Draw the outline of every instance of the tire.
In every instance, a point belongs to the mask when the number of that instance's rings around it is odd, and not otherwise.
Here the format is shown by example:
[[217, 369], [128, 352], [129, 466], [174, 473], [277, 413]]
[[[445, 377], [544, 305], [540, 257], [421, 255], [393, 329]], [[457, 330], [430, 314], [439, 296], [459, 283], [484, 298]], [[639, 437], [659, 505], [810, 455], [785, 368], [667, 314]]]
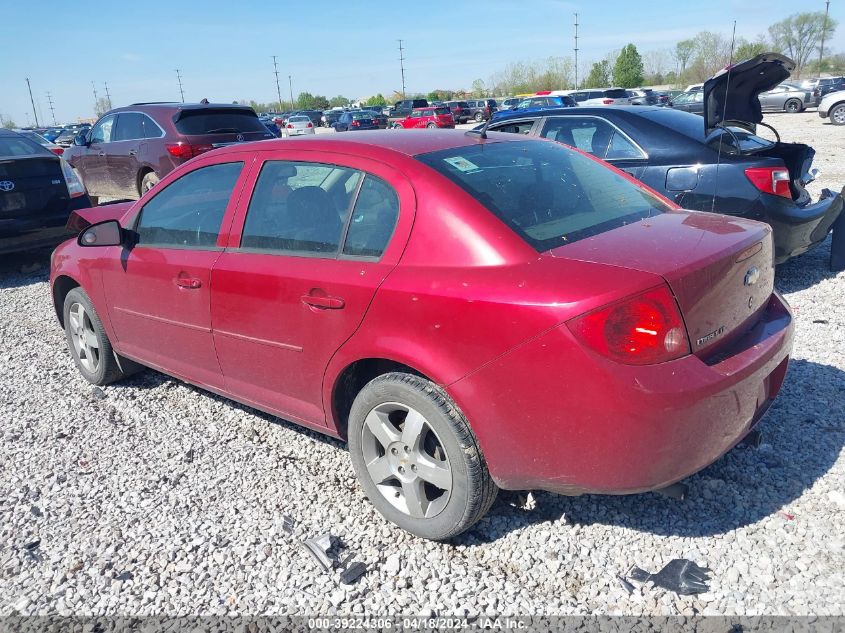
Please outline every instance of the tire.
[[[379, 376], [367, 384], [356, 397], [350, 413], [348, 435], [352, 463], [361, 485], [371, 502], [383, 516], [401, 528], [420, 537], [437, 541], [451, 538], [467, 530], [484, 516], [496, 498], [498, 490], [490, 475], [476, 439], [466, 419], [449, 397], [440, 387], [422, 377], [405, 373], [395, 372]], [[415, 421], [413, 429], [405, 430], [410, 419]], [[417, 475], [418, 467], [429, 475]]]
[[401, 124], [397, 123], [396, 123], [391, 127], [394, 129], [403, 129], [403, 127]]
[[789, 99], [784, 105], [784, 110], [789, 113], [800, 113], [803, 109], [801, 101], [797, 99]]
[[159, 181], [159, 177], [153, 172], [147, 172], [143, 177], [140, 184], [140, 195], [144, 194], [155, 186]]
[[437, 128], [436, 127], [438, 126], [434, 123], [430, 123], [425, 126], [429, 129]]
[[483, 116], [481, 112], [477, 112], [474, 116], [474, 120], [477, 122], [482, 122], [483, 120]]
[[833, 125], [845, 125], [845, 103], [840, 103], [831, 108], [828, 113], [830, 120]]
[[79, 371], [86, 380], [96, 385], [107, 385], [142, 369], [141, 365], [117, 355], [114, 351], [88, 295], [77, 286], [66, 294], [63, 306], [63, 313], [66, 338], [70, 352]]

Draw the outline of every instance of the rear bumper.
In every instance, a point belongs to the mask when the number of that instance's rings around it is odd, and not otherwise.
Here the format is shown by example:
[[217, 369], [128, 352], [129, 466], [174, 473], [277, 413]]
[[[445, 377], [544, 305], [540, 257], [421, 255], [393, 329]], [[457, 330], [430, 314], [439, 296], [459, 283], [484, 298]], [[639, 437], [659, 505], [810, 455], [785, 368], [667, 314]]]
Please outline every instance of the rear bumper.
[[4, 254], [23, 251], [41, 247], [54, 246], [71, 236], [71, 232], [66, 228], [66, 224], [72, 211], [90, 207], [91, 203], [87, 194], [70, 200], [66, 208], [60, 213], [55, 213], [48, 216], [30, 215], [25, 211], [15, 217], [0, 218], [0, 254]]
[[778, 392], [786, 372], [793, 336], [793, 324], [788, 305], [775, 293], [757, 325], [715, 363], [692, 356], [654, 366], [636, 367], [613, 363], [582, 349], [563, 324], [447, 387], [470, 421], [496, 483], [504, 489], [540, 489], [566, 494], [626, 494], [658, 489], [680, 480], [712, 463], [739, 442], [762, 416]]
[[775, 263], [779, 264], [791, 258], [806, 252], [823, 241], [830, 231], [833, 224], [840, 215], [843, 205], [843, 196], [825, 189], [820, 199], [815, 203], [800, 207], [792, 201], [778, 196], [766, 195], [761, 196], [764, 208], [762, 220], [770, 224], [773, 229], [775, 252]]

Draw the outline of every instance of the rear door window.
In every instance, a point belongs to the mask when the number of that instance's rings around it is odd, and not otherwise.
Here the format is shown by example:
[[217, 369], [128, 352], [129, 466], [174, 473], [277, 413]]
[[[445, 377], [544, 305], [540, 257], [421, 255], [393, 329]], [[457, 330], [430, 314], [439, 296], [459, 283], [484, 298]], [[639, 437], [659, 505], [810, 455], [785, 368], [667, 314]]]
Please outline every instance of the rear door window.
[[137, 246], [206, 249], [215, 248], [225, 210], [243, 166], [241, 162], [211, 165], [194, 170], [175, 180], [146, 203], [142, 209], [136, 224]]
[[143, 115], [136, 113], [127, 112], [118, 114], [114, 134], [113, 141], [121, 141], [141, 139], [145, 138]]
[[200, 135], [220, 133], [231, 133], [266, 132], [266, 130], [252, 110], [228, 109], [198, 109], [198, 110], [183, 110], [175, 124], [178, 133], [186, 135]]
[[395, 190], [382, 179], [368, 174], [365, 177], [356, 200], [343, 249], [343, 255], [370, 257], [380, 257], [387, 245], [393, 232], [399, 212], [399, 201]]
[[607, 121], [597, 117], [582, 117], [573, 116], [549, 118], [544, 124], [541, 136], [572, 146], [598, 157], [606, 160], [640, 158], [645, 158], [644, 153], [627, 137], [617, 128]]
[[664, 201], [598, 162], [557, 144], [534, 140], [524, 140], [461, 147], [419, 155], [415, 157], [454, 182], [470, 194], [536, 250], [541, 252], [610, 230], [670, 210]]

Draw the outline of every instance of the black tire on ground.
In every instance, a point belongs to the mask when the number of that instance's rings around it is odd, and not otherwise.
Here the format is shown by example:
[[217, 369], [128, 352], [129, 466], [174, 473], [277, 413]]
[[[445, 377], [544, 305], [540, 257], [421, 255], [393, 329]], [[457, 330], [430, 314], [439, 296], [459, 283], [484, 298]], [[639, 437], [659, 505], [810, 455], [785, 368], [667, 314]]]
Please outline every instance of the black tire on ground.
[[437, 126], [434, 122], [427, 124], [427, 126], [426, 127], [430, 129], [438, 127]]
[[399, 123], [394, 123], [392, 127], [394, 129], [401, 129], [404, 127]]
[[145, 193], [149, 190], [153, 188], [159, 181], [159, 177], [153, 172], [149, 172], [143, 175], [140, 185], [140, 189], [139, 194], [143, 195]]
[[[142, 366], [115, 353], [107, 336], [100, 320], [88, 296], [81, 288], [77, 287], [68, 292], [65, 298], [63, 308], [63, 318], [67, 343], [71, 354], [77, 367], [84, 378], [95, 385], [106, 385], [141, 370]], [[89, 326], [96, 338], [97, 346], [97, 366], [92, 370], [84, 364], [73, 340], [71, 311], [77, 308], [79, 304], [84, 311], [85, 325]]]
[[474, 120], [477, 122], [481, 122], [483, 120], [483, 116], [481, 112], [477, 112], [474, 116]]
[[[349, 416], [348, 437], [352, 463], [360, 483], [371, 502], [382, 515], [401, 528], [418, 536], [433, 540], [447, 540], [467, 530], [485, 515], [496, 498], [498, 489], [491, 477], [477, 441], [466, 419], [451, 399], [439, 386], [420, 376], [398, 372], [380, 375], [367, 384], [356, 396]], [[390, 503], [373, 480], [368, 470], [364, 455], [364, 431], [368, 415], [381, 405], [391, 406], [391, 402], [411, 408], [421, 415], [435, 436], [439, 450], [443, 451], [452, 474], [448, 500], [439, 512], [433, 516], [416, 518]]]
[[791, 113], [800, 113], [803, 109], [801, 101], [797, 99], [789, 99], [784, 105], [784, 111]]
[[832, 124], [835, 125], [845, 125], [845, 103], [840, 103], [842, 104], [838, 104], [829, 110], [828, 115]]

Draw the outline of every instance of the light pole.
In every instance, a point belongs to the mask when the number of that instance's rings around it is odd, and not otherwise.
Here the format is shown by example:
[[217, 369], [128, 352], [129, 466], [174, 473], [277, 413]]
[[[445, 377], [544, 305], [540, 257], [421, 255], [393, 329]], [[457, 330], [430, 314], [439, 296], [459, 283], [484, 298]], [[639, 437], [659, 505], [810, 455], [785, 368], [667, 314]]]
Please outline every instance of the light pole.
[[574, 26], [575, 29], [574, 34], [574, 63], [575, 67], [574, 74], [575, 78], [574, 87], [577, 91], [578, 87], [578, 25], [578, 14], [577, 11], [574, 15], [575, 19]]
[[823, 55], [825, 35], [827, 27], [829, 10], [830, 0], [826, 0], [826, 8], [822, 31], [821, 36], [820, 48], [819, 53], [819, 61], [818, 74], [821, 75]]
[[177, 75], [177, 81], [178, 81], [181, 98], [181, 100], [183, 103], [185, 102], [182, 82], [181, 79], [180, 69], [175, 69], [175, 71]]
[[406, 95], [406, 90], [404, 70], [403, 40], [399, 39], [400, 65], [402, 84], [402, 94], [404, 100]]
[[288, 76], [289, 80], [289, 88], [290, 92], [291, 108], [292, 110], [295, 109], [293, 94], [292, 87], [292, 76], [290, 75]]
[[36, 127], [39, 127], [39, 124], [35, 106], [34, 99], [32, 95], [31, 87], [29, 78], [26, 78], [26, 81], [28, 88], [31, 101]]
[[274, 69], [278, 101], [279, 109], [279, 113], [281, 113], [283, 109], [282, 107], [280, 90], [279, 79], [279, 74], [276, 59], [276, 55], [272, 56], [274, 65]]

